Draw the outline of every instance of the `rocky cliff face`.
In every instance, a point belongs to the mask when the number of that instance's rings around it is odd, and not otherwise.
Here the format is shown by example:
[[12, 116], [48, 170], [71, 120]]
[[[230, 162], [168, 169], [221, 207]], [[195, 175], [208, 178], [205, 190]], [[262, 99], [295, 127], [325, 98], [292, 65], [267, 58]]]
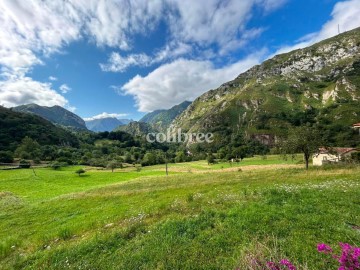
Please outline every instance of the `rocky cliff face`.
[[325, 125], [333, 125], [348, 126], [360, 120], [360, 28], [324, 41], [307, 48], [276, 56], [240, 75], [232, 81], [223, 84], [217, 89], [209, 91], [198, 98], [171, 124], [175, 127], [180, 127], [188, 132], [203, 131], [212, 131], [219, 132], [226, 130], [230, 133], [240, 129], [250, 136], [254, 134], [281, 134], [289, 127], [293, 125], [300, 125], [307, 121], [313, 121]]

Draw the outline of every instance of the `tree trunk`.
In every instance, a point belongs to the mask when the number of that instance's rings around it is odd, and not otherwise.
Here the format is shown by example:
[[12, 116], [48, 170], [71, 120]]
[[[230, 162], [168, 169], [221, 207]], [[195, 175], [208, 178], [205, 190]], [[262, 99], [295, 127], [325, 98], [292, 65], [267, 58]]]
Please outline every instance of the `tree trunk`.
[[309, 166], [309, 160], [310, 156], [306, 155], [305, 156], [306, 170], [308, 170]]

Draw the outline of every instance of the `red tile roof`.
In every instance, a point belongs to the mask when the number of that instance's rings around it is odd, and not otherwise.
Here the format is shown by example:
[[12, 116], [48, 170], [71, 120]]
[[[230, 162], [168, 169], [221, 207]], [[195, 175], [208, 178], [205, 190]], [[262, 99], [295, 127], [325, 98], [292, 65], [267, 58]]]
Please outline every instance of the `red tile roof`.
[[324, 148], [319, 148], [319, 153], [325, 154], [330, 153], [331, 155], [331, 153], [339, 155], [343, 155], [349, 152], [353, 151], [357, 151], [357, 149], [355, 148], [342, 148], [336, 147], [338, 148], [328, 148], [330, 149]]

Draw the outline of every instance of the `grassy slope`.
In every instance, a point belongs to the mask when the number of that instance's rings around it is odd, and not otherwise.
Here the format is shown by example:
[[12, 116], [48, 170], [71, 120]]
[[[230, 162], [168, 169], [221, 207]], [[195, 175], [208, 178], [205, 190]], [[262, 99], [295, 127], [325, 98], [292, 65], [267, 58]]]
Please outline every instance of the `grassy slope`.
[[[279, 258], [288, 257], [306, 269], [336, 269], [324, 267], [315, 251], [317, 242], [337, 243], [341, 241], [359, 245], [360, 241], [359, 231], [353, 229], [349, 224], [360, 224], [360, 193], [359, 168], [305, 171], [299, 168], [288, 169], [244, 170], [252, 167], [242, 163], [243, 172], [211, 172], [203, 162], [185, 164], [190, 168], [208, 173], [181, 173], [168, 176], [159, 176], [161, 167], [150, 167], [139, 172], [113, 173], [98, 171], [89, 171], [86, 177], [78, 177], [73, 172], [74, 168], [56, 172], [45, 169], [37, 171], [38, 177], [33, 176], [31, 170], [0, 171], [0, 223], [0, 268], [61, 269], [232, 269], [239, 267], [246, 269], [243, 265], [248, 254], [262, 252], [262, 256]], [[292, 163], [271, 157], [267, 160], [257, 159], [258, 163]], [[184, 164], [171, 166], [173, 171], [182, 171]], [[259, 248], [259, 242], [272, 250]], [[255, 159], [248, 161], [251, 166], [257, 163]], [[216, 170], [224, 164], [211, 167]]]

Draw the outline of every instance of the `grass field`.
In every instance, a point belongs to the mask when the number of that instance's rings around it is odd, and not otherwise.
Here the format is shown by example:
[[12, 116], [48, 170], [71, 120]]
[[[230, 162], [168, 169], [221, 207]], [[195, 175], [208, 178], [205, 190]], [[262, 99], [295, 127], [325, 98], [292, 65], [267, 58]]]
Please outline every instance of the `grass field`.
[[80, 177], [75, 174], [76, 167], [70, 167], [57, 171], [48, 169], [28, 170], [0, 171], [0, 269], [250, 269], [249, 262], [253, 257], [271, 260], [289, 259], [301, 269], [337, 269], [335, 263], [324, 264], [323, 255], [316, 252], [316, 244], [323, 242], [336, 246], [340, 241], [360, 246], [360, 169], [355, 167], [304, 170], [298, 160], [284, 160], [275, 156], [270, 156], [265, 160], [258, 156], [235, 165], [225, 164], [208, 165], [203, 161], [181, 164], [170, 164], [170, 176], [164, 176], [164, 166], [155, 166], [144, 168], [139, 172], [132, 168], [111, 172], [104, 170], [89, 169], [85, 175]]

